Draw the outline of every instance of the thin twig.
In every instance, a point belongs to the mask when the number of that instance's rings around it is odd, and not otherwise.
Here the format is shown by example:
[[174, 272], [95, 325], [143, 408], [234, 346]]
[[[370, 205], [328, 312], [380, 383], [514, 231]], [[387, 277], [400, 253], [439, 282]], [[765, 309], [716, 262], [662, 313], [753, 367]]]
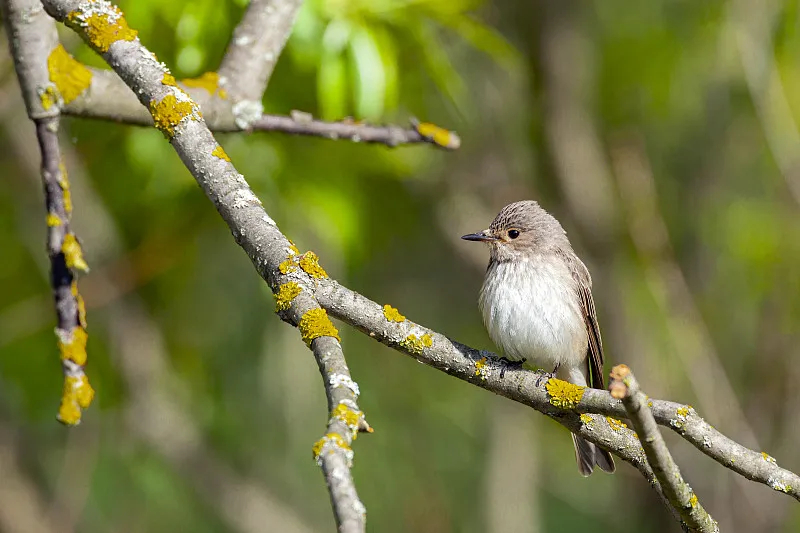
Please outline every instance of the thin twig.
[[307, 113], [293, 112], [291, 116], [265, 115], [251, 124], [252, 130], [273, 131], [301, 135], [320, 137], [336, 140], [345, 139], [355, 142], [378, 143], [391, 147], [395, 147], [406, 144], [428, 143], [447, 149], [457, 149], [460, 145], [460, 138], [453, 132], [442, 129], [430, 124], [422, 123], [412, 120], [411, 127], [405, 128], [393, 125], [374, 125], [346, 120], [335, 122], [317, 120]]
[[85, 373], [87, 337], [85, 307], [77, 286], [75, 272], [88, 270], [79, 241], [70, 226], [72, 206], [66, 169], [62, 163], [58, 140], [59, 107], [63, 99], [50, 78], [50, 72], [63, 53], [53, 25], [37, 0], [3, 0], [2, 5], [12, 52], [29, 118], [34, 121], [41, 155], [41, 177], [44, 190], [47, 232], [47, 251], [50, 262], [50, 274], [57, 318], [56, 335], [65, 380], [57, 419], [68, 426], [80, 423], [82, 410], [88, 408], [94, 396], [94, 392]]
[[86, 350], [87, 339], [85, 309], [82, 297], [78, 291], [74, 270], [88, 271], [77, 236], [70, 230], [71, 205], [67, 177], [62, 165], [58, 142], [58, 118], [35, 119], [37, 136], [42, 156], [42, 179], [44, 187], [48, 229], [47, 250], [51, 267], [51, 281], [57, 317], [56, 331], [64, 376], [64, 384], [58, 420], [68, 425], [74, 425], [80, 422], [82, 410], [88, 408], [93, 398], [94, 392], [84, 371], [87, 357]]
[[241, 20], [233, 32], [231, 40], [218, 70], [222, 85], [233, 102], [250, 101], [259, 105], [271, 75], [293, 27], [298, 12], [302, 4], [302, 0], [251, 0]]
[[717, 522], [706, 512], [691, 488], [684, 480], [677, 465], [674, 461], [660, 432], [648, 404], [648, 397], [640, 390], [637, 379], [626, 365], [617, 365], [612, 369], [609, 390], [614, 398], [621, 399], [630, 420], [639, 437], [649, 463], [660, 483], [666, 497], [679, 514], [688, 532], [716, 533], [720, 530]]
[[[231, 101], [209, 93], [209, 89], [186, 84], [179, 79], [178, 84], [201, 108], [208, 128], [215, 132], [252, 132], [256, 131], [273, 132], [319, 137], [334, 140], [348, 140], [354, 142], [377, 143], [392, 147], [410, 144], [426, 143], [446, 149], [456, 149], [460, 147], [460, 139], [456, 133], [428, 123], [422, 123], [412, 120], [409, 128], [393, 125], [375, 125], [346, 119], [341, 121], [325, 121], [313, 118], [309, 113], [294, 111], [288, 116], [284, 115], [264, 114], [243, 123], [236, 121], [231, 113]], [[131, 90], [113, 72], [88, 67], [88, 83], [84, 90], [62, 108], [65, 115], [103, 120], [134, 125], [153, 126], [152, 117], [141, 105]]]

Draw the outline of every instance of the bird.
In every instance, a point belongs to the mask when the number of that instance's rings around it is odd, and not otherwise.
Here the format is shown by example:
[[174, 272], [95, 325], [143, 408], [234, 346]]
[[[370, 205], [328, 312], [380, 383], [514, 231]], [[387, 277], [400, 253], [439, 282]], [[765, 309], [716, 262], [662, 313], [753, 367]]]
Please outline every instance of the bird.
[[[554, 370], [549, 374], [576, 385], [604, 389], [602, 341], [591, 290], [592, 283], [589, 271], [574, 251], [562, 225], [535, 201], [526, 199], [504, 206], [486, 230], [462, 236], [463, 240], [483, 242], [489, 246], [490, 258], [479, 297], [479, 306], [487, 332], [507, 360]], [[616, 466], [609, 452], [572, 433], [578, 469], [583, 476], [591, 475], [596, 464], [604, 472], [613, 473]]]

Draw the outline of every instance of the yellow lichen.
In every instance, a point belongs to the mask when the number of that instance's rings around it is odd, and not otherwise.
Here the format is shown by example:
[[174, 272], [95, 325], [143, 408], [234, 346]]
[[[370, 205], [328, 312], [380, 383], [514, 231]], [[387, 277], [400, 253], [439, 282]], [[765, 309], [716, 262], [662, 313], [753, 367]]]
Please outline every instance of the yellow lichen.
[[606, 419], [608, 423], [612, 430], [616, 431], [620, 431], [622, 429], [627, 428], [627, 425], [621, 421], [612, 417], [607, 416]]
[[169, 140], [174, 136], [176, 127], [184, 120], [191, 117], [199, 118], [200, 114], [195, 105], [191, 100], [183, 100], [179, 101], [174, 94], [167, 94], [164, 98], [157, 102], [151, 101], [149, 107], [150, 112], [153, 118], [155, 127], [161, 131]]
[[452, 149], [457, 149], [460, 145], [460, 138], [454, 133], [431, 123], [424, 122], [416, 124], [416, 131], [423, 137], [431, 141], [435, 144], [442, 147]]
[[79, 323], [83, 329], [87, 327], [85, 303], [80, 293], [75, 295], [78, 311], [78, 315]]
[[194, 88], [201, 88], [206, 90], [212, 96], [216, 94], [220, 99], [227, 99], [227, 94], [225, 90], [219, 87], [219, 76], [217, 72], [207, 72], [196, 78], [191, 78], [182, 80], [182, 84], [187, 87]]
[[210, 153], [214, 156], [218, 158], [229, 162], [231, 161], [229, 157], [222, 147], [222, 146], [219, 145]]
[[59, 101], [59, 96], [57, 91], [54, 86], [47, 86], [39, 95], [42, 106], [44, 110], [48, 110]]
[[[51, 52], [48, 57], [47, 63], [49, 78], [56, 87], [63, 100], [64, 104], [68, 104], [74, 100], [90, 86], [92, 78], [92, 72], [84, 65], [76, 60], [66, 51], [62, 45], [58, 44]], [[46, 110], [48, 107], [44, 101], [46, 95], [42, 94], [42, 102]], [[53, 98], [55, 95], [49, 95], [48, 99]]]
[[83, 257], [83, 253], [80, 245], [76, 237], [73, 233], [67, 233], [64, 238], [61, 249], [62, 253], [64, 254], [66, 265], [69, 268], [86, 272], [90, 269], [89, 268]]
[[391, 322], [396, 322], [400, 323], [406, 320], [405, 316], [399, 313], [398, 309], [394, 308], [386, 303], [383, 308], [383, 313], [386, 319]]
[[62, 220], [56, 214], [52, 213], [48, 213], [47, 217], [46, 218], [46, 222], [48, 227], [56, 227], [61, 225], [62, 224]]
[[70, 189], [68, 179], [68, 175], [66, 167], [62, 160], [59, 164], [59, 174], [57, 177], [57, 181], [62, 191], [63, 200], [65, 212], [69, 216], [72, 212], [73, 206], [72, 206]]
[[95, 393], [88, 380], [85, 375], [75, 376], [65, 376], [60, 408], [57, 417], [60, 422], [69, 425], [75, 425], [80, 422], [82, 410], [88, 408], [92, 401]]
[[81, 295], [79, 294], [77, 286], [77, 281], [73, 280], [71, 287], [71, 294], [75, 297], [77, 306], [77, 311], [79, 323], [82, 328], [87, 328], [86, 316], [86, 312], [85, 303]]
[[761, 452], [762, 457], [766, 462], [774, 464], [777, 464], [776, 459], [765, 452]]
[[307, 311], [301, 318], [298, 324], [302, 339], [310, 346], [313, 340], [319, 337], [328, 336], [333, 337], [340, 341], [338, 331], [328, 317], [325, 309], [318, 308]]
[[177, 86], [176, 80], [173, 75], [166, 71], [163, 75], [162, 80], [162, 84], [168, 86]]
[[116, 6], [109, 5], [100, 10], [89, 14], [79, 11], [73, 11], [67, 15], [65, 23], [70, 27], [84, 36], [87, 42], [98, 52], [105, 53], [113, 43], [120, 40], [133, 41], [137, 36], [137, 31], [129, 27], [122, 13]]
[[770, 478], [768, 481], [770, 487], [774, 490], [786, 493], [788, 494], [792, 492], [793, 489], [791, 485], [788, 485], [782, 482]]
[[593, 420], [591, 416], [585, 413], [580, 414], [580, 419], [583, 424], [587, 425], [591, 424]]
[[321, 455], [326, 445], [330, 443], [347, 451], [351, 450], [345, 439], [340, 435], [336, 433], [328, 433], [312, 445], [312, 451], [315, 461], [319, 461]]
[[698, 503], [698, 499], [696, 495], [697, 494], [692, 493], [689, 502], [690, 507], [695, 508]]
[[293, 242], [292, 240], [288, 240], [290, 247], [289, 245], [289, 250], [295, 255], [299, 255], [300, 253], [299, 249], [296, 246]]
[[475, 362], [475, 365], [476, 369], [474, 375], [477, 376], [481, 376], [487, 360], [487, 357], [484, 357]]
[[550, 403], [556, 407], [563, 409], [573, 409], [580, 401], [584, 393], [585, 387], [576, 385], [556, 378], [550, 378], [546, 385], [546, 389], [550, 397]]
[[57, 330], [58, 341], [57, 342], [60, 354], [62, 360], [69, 360], [77, 364], [82, 366], [86, 364], [87, 357], [86, 348], [88, 337], [86, 330], [81, 326], [73, 328], [71, 332], [65, 332], [61, 330]]
[[288, 282], [279, 286], [278, 290], [274, 295], [276, 302], [276, 312], [284, 311], [289, 309], [293, 300], [299, 295], [302, 289], [296, 282]]
[[298, 266], [293, 257], [291, 257], [280, 263], [278, 268], [282, 274], [287, 274], [296, 270], [297, 270]]
[[318, 257], [313, 251], [308, 251], [300, 257], [298, 263], [301, 269], [314, 278], [327, 278], [328, 276], [325, 270], [320, 266]]
[[339, 403], [332, 413], [331, 417], [342, 421], [353, 433], [353, 439], [357, 433], [360, 419], [364, 414], [360, 411], [354, 410], [343, 403]]
[[421, 354], [424, 348], [432, 346], [432, 337], [428, 334], [424, 334], [420, 339], [414, 334], [410, 334], [398, 343], [398, 345], [413, 354]]
[[670, 424], [674, 427], [678, 429], [682, 429], [686, 423], [689, 415], [692, 409], [693, 408], [688, 405], [676, 409], [676, 418], [671, 420], [670, 419]]

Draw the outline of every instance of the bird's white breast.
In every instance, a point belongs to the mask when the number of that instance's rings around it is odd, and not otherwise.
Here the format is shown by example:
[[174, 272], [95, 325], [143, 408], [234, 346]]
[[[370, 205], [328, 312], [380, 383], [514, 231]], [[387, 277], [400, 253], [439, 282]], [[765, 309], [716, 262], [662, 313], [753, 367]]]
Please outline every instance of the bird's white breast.
[[518, 260], [495, 264], [487, 273], [481, 292], [479, 302], [485, 325], [491, 338], [503, 351], [506, 358], [514, 360], [526, 359], [529, 363], [549, 371], [557, 365], [573, 367], [582, 363], [586, 356], [588, 339], [573, 280], [566, 266], [560, 261], [540, 261]]

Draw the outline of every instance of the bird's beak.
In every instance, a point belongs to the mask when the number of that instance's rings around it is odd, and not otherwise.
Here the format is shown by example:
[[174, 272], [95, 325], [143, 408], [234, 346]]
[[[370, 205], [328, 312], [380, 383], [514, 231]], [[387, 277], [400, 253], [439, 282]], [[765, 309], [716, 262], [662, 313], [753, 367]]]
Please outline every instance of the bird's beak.
[[460, 237], [465, 240], [474, 241], [488, 242], [497, 241], [498, 239], [488, 233], [487, 229], [477, 233], [469, 234]]

